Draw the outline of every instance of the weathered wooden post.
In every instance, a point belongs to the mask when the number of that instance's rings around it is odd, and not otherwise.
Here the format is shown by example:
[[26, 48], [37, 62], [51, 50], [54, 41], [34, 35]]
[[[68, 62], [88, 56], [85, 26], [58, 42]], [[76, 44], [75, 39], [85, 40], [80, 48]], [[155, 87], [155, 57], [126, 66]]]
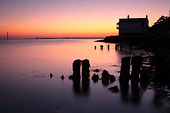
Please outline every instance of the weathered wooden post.
[[109, 46], [108, 44], [107, 49], [110, 50], [110, 45]]
[[90, 63], [88, 59], [84, 59], [86, 60], [82, 60], [82, 77], [87, 78], [90, 76], [90, 72], [89, 67], [90, 69]]
[[80, 78], [80, 70], [81, 60], [78, 59], [74, 61], [73, 64], [73, 78], [78, 78], [76, 77]]
[[119, 44], [115, 44], [115, 50], [119, 50]]
[[95, 45], [94, 47], [95, 51], [97, 47]]
[[132, 71], [131, 76], [132, 80], [139, 81], [139, 75], [141, 71], [142, 61], [143, 63], [143, 58], [140, 56], [135, 56], [133, 57], [132, 58], [132, 62], [131, 60], [132, 67]]
[[121, 68], [120, 75], [119, 79], [123, 81], [128, 81], [130, 78], [130, 59], [132, 58], [128, 57], [124, 57], [123, 59], [122, 57], [121, 64]]
[[103, 50], [103, 45], [100, 45], [100, 49]]

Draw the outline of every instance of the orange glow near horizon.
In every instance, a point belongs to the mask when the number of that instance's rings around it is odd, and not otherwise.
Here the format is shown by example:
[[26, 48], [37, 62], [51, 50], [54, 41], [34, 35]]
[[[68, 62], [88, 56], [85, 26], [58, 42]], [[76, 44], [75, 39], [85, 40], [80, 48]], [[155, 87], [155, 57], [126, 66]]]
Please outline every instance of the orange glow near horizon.
[[25, 22], [21, 23], [22, 24], [15, 23], [8, 25], [1, 26], [2, 30], [1, 31], [2, 34], [6, 35], [7, 30], [12, 37], [22, 36], [29, 36], [34, 37], [37, 35], [41, 37], [104, 37], [107, 35], [115, 35], [117, 34], [116, 29], [116, 27], [114, 31], [113, 25], [109, 25], [109, 23], [104, 23], [104, 24], [98, 21], [99, 22], [95, 22], [95, 20], [92, 21], [88, 20], [79, 20], [73, 19], [69, 24], [68, 20], [67, 23], [63, 21], [58, 23], [57, 22], [40, 21], [37, 23], [35, 23], [35, 20], [29, 21], [29, 23]]
[[30, 1], [25, 0], [19, 1], [21, 0], [7, 0], [5, 1], [0, 1], [0, 12], [1, 16], [0, 29], [0, 38], [6, 36], [6, 32], [9, 32], [9, 37], [14, 37], [18, 38], [27, 37], [33, 38], [37, 36], [42, 37], [104, 37], [108, 35], [118, 35], [118, 31], [116, 28], [116, 24], [119, 20], [119, 18], [125, 18], [129, 14], [133, 18], [137, 17], [138, 18], [145, 18], [147, 14], [149, 17], [149, 26], [152, 26], [155, 21], [162, 15], [167, 15], [169, 8], [170, 1], [166, 0], [160, 2], [160, 1], [151, 0], [149, 1], [143, 1], [141, 2], [133, 0], [131, 2], [127, 0], [126, 2], [122, 0], [118, 1], [112, 0], [114, 1], [106, 0], [107, 1], [99, 0], [86, 0], [82, 1], [76, 0], [71, 0], [67, 1], [67, 0], [58, 1], [35, 0], [37, 1], [29, 0]]

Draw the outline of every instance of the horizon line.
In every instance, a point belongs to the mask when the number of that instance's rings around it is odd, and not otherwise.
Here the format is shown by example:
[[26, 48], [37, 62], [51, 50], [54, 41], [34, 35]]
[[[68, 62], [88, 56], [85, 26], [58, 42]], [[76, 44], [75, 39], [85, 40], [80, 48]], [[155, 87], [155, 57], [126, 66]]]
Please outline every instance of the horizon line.
[[[35, 38], [29, 37], [31, 38], [8, 38], [9, 40], [12, 39], [104, 39], [106, 37], [53, 37], [55, 38], [51, 37], [38, 37], [40, 38], [33, 37]], [[0, 39], [4, 39], [5, 41], [6, 37], [2, 37], [4, 38], [0, 38]]]

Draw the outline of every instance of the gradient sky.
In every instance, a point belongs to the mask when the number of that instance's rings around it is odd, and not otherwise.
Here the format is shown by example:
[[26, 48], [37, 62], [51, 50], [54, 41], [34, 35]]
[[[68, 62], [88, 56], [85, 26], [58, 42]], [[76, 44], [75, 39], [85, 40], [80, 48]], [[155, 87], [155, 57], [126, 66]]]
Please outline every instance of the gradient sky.
[[146, 17], [146, 13], [149, 17], [149, 25], [152, 26], [155, 21], [162, 15], [168, 16], [170, 8], [170, 0], [0, 0], [0, 38], [5, 37], [8, 30], [10, 37], [36, 37], [37, 34], [40, 37], [99, 37], [103, 37], [107, 35], [114, 35], [118, 34], [118, 30], [116, 28], [116, 24], [120, 18], [126, 18], [128, 14], [132, 17]]

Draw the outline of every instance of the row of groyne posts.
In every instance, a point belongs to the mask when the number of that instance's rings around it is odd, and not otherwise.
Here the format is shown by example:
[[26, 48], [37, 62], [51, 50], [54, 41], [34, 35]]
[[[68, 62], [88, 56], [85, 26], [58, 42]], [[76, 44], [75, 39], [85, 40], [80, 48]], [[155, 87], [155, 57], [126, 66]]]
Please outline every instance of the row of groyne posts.
[[[139, 81], [144, 83], [147, 82], [148, 82], [148, 76], [147, 78], [146, 74], [142, 74], [141, 70], [142, 68], [143, 60], [142, 56], [133, 56], [132, 58], [130, 57], [126, 57], [122, 58], [121, 63], [121, 67], [119, 81], [125, 85], [128, 84], [128, 83], [130, 79], [132, 83], [138, 83]], [[79, 81], [81, 77], [80, 70], [82, 65], [82, 81], [86, 81], [89, 80], [90, 74], [90, 63], [88, 59], [82, 60], [82, 61], [78, 59], [73, 62], [73, 75], [71, 75], [70, 74], [69, 79], [72, 79], [74, 81]], [[102, 79], [101, 77], [102, 83], [103, 83], [107, 85], [108, 84], [115, 81], [115, 79], [114, 75], [110, 75], [107, 70], [103, 70], [102, 75]], [[97, 82], [99, 79], [99, 75], [97, 74], [95, 74], [92, 76], [92, 80], [95, 82]], [[129, 68], [132, 67], [132, 69]], [[131, 72], [129, 71], [132, 70]], [[139, 76], [140, 74], [140, 78]]]
[[[78, 59], [74, 61], [72, 67], [73, 65], [73, 75], [71, 75], [70, 74], [69, 79], [72, 79], [73, 81], [74, 91], [78, 94], [82, 91], [79, 89], [82, 89], [83, 93], [88, 93], [89, 89], [89, 85], [90, 69], [90, 63], [88, 59], [82, 60], [82, 61], [79, 59]], [[81, 75], [80, 71], [82, 65], [82, 88], [80, 88], [80, 80], [81, 76], [79, 75]]]
[[[82, 80], [84, 80], [89, 79], [90, 75], [90, 63], [88, 59], [82, 60], [82, 61], [78, 59], [74, 61], [73, 64], [73, 75], [71, 75], [70, 74], [69, 79], [77, 80], [81, 78], [80, 74], [81, 64], [82, 66]], [[102, 74], [102, 78], [103, 82], [108, 82], [106, 81], [110, 82], [108, 81], [112, 82], [116, 80], [115, 79], [114, 75], [111, 75], [107, 72], [109, 71], [104, 70]], [[95, 83], [96, 82], [99, 80], [99, 76], [98, 74], [94, 74], [92, 77], [92, 79]], [[99, 71], [97, 68], [95, 71]]]
[[[122, 46], [119, 44], [115, 44], [115, 50], [119, 50]], [[100, 45], [100, 50], [103, 50], [104, 46], [102, 45]], [[107, 45], [107, 50], [110, 50], [110, 45]], [[95, 51], [97, 48], [97, 46], [94, 46]]]
[[80, 69], [81, 67], [80, 66], [82, 65], [82, 78], [85, 79], [89, 77], [90, 76], [90, 72], [89, 67], [90, 69], [90, 64], [89, 60], [86, 59], [81, 61], [81, 60], [78, 59], [74, 61], [73, 64], [73, 75], [69, 77], [75, 78], [73, 79], [80, 78]]
[[[146, 77], [145, 71], [142, 71], [142, 68], [143, 60], [142, 56], [133, 56], [132, 58], [130, 57], [126, 57], [122, 58], [121, 63], [121, 68], [119, 80], [121, 85], [122, 84], [126, 86], [129, 82], [130, 79], [133, 86], [134, 83], [134, 85], [138, 83], [140, 80], [140, 83], [145, 83], [149, 82], [149, 79], [147, 75]], [[132, 69], [129, 68], [132, 67]], [[129, 71], [132, 70], [131, 72]]]
[[[80, 93], [80, 80], [81, 76], [79, 75], [82, 75], [82, 90], [84, 93], [87, 93], [89, 89], [89, 85], [90, 69], [90, 63], [88, 59], [82, 60], [78, 59], [74, 61], [72, 67], [73, 65], [73, 75], [71, 75], [70, 74], [69, 79], [73, 80], [74, 91], [78, 93]], [[115, 79], [114, 75], [111, 75], [107, 72], [109, 71], [104, 70], [102, 74], [102, 82], [104, 85], [108, 85], [109, 83], [110, 81], [110, 83], [115, 81]], [[94, 74], [92, 77], [93, 82], [98, 82], [99, 78], [99, 75], [98, 74]], [[99, 70], [97, 69], [94, 71], [99, 72]], [[82, 68], [82, 74], [81, 73], [80, 69], [81, 70]], [[117, 90], [118, 90], [117, 86], [116, 89]]]

